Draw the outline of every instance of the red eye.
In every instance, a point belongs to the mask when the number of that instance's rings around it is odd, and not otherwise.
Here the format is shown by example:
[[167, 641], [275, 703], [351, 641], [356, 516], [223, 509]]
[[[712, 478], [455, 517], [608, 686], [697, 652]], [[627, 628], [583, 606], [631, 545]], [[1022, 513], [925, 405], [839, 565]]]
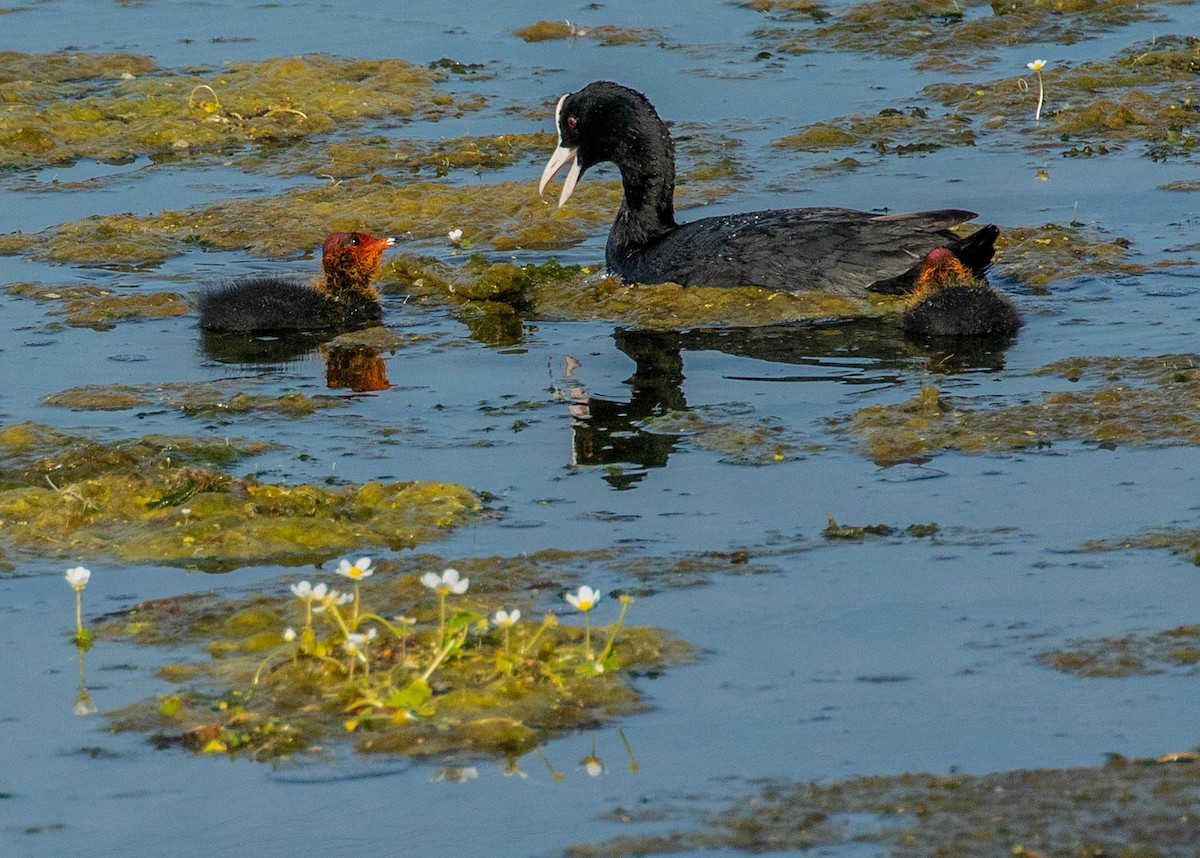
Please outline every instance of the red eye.
[[566, 120], [566, 126], [570, 129], [574, 130], [577, 125], [577, 118], [573, 116], [568, 116]]

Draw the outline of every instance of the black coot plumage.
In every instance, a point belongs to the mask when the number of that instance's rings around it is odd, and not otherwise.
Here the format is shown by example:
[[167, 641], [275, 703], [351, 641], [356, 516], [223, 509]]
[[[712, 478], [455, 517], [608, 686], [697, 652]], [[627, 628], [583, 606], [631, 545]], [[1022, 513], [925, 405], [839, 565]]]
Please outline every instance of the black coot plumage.
[[395, 242], [393, 238], [376, 238], [365, 233], [333, 233], [325, 240], [322, 250], [323, 276], [314, 285], [268, 276], [245, 278], [203, 292], [199, 299], [200, 326], [206, 330], [238, 332], [286, 332], [354, 329], [378, 321], [383, 317], [378, 295], [371, 282], [377, 272], [383, 252]]
[[907, 334], [934, 337], [1011, 337], [1022, 324], [1016, 308], [1011, 300], [995, 291], [989, 284], [978, 278], [947, 248], [937, 248], [928, 254], [901, 320], [901, 327]]
[[598, 81], [560, 99], [555, 114], [560, 143], [543, 171], [538, 192], [565, 166], [570, 165], [559, 199], [560, 207], [570, 196], [581, 174], [597, 163], [613, 161], [621, 172], [625, 195], [609, 236], [606, 251], [607, 268], [626, 282], [716, 286], [755, 286], [790, 292], [817, 290], [859, 298], [870, 291], [898, 294], [912, 290], [927, 252], [945, 245], [978, 276], [990, 263], [998, 230], [989, 225], [962, 239], [948, 228], [976, 217], [975, 213], [954, 209], [885, 215], [831, 207], [783, 209], [707, 218], [680, 225], [674, 219], [674, 146], [667, 127], [644, 94], [610, 81]]

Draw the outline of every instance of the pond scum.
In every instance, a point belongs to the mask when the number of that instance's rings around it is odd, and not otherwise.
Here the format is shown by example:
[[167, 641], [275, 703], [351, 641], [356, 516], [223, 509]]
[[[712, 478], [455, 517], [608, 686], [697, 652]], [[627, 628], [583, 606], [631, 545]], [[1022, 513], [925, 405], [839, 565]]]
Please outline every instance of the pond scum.
[[1034, 373], [1077, 381], [1089, 378], [1103, 380], [1105, 384], [1076, 391], [1048, 392], [1037, 402], [992, 407], [942, 395], [937, 387], [928, 386], [909, 401], [894, 405], [873, 405], [859, 410], [853, 416], [832, 421], [836, 428], [863, 439], [867, 454], [878, 463], [891, 463], [949, 449], [967, 453], [1037, 449], [1065, 441], [1079, 441], [1102, 445], [1200, 444], [1200, 422], [1194, 416], [1200, 383], [1200, 355], [1185, 354], [1140, 358], [1071, 358], [1049, 364]]
[[361, 545], [407, 548], [440, 537], [450, 528], [471, 520], [481, 504], [475, 494], [462, 485], [420, 481], [334, 486], [276, 485], [227, 474], [219, 467], [277, 448], [274, 444], [233, 439], [203, 440], [185, 436], [152, 435], [108, 442], [38, 424], [22, 423], [0, 427], [0, 541], [6, 564], [24, 557], [74, 558], [84, 556], [221, 571], [256, 562], [299, 563], [320, 561]]

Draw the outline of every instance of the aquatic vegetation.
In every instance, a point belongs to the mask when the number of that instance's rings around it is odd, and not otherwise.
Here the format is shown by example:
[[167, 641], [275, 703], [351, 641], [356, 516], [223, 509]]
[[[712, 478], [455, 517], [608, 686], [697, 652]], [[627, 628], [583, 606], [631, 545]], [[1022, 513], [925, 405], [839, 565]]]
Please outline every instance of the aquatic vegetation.
[[1072, 640], [1063, 648], [1039, 653], [1036, 660], [1055, 670], [1086, 678], [1161, 674], [1168, 672], [1190, 676], [1200, 671], [1200, 626], [1185, 625], [1151, 634], [1130, 634], [1119, 637], [1104, 637]]
[[551, 21], [541, 20], [534, 24], [516, 29], [513, 33], [526, 42], [533, 43], [545, 41], [587, 38], [594, 40], [605, 46], [632, 44], [642, 44], [663, 39], [660, 31], [650, 28], [630, 28], [608, 25], [581, 27], [569, 21]]
[[[1200, 127], [1200, 114], [1195, 109], [1196, 92], [1193, 69], [1200, 64], [1200, 40], [1192, 36], [1160, 36], [1150, 42], [1142, 42], [1122, 50], [1112, 59], [1095, 60], [1037, 75], [1053, 85], [1054, 101], [1041, 115], [1052, 120], [1032, 134], [1024, 134], [1015, 141], [1033, 150], [1060, 149], [1064, 155], [1095, 154], [1135, 141], [1144, 144], [1144, 153], [1156, 159], [1190, 154], [1196, 146], [1196, 132]], [[926, 85], [924, 94], [956, 112], [982, 122], [985, 129], [997, 130], [1028, 115], [1028, 81], [1021, 76], [980, 83]]]
[[[1200, 134], [1200, 117], [1193, 67], [1200, 67], [1200, 40], [1190, 36], [1161, 36], [1150, 42], [1139, 43], [1117, 53], [1115, 57], [1048, 69], [1043, 59], [1026, 64], [1036, 76], [1038, 102], [1029, 128], [1030, 78], [1023, 74], [982, 82], [929, 84], [922, 91], [923, 99], [934, 102], [885, 108], [876, 115], [852, 115], [822, 120], [774, 141], [777, 146], [804, 151], [873, 150], [881, 156], [918, 153], [953, 146], [976, 145], [988, 141], [1045, 154], [1053, 152], [1069, 157], [1100, 156], [1134, 142], [1143, 145], [1145, 154], [1156, 159], [1190, 155]], [[1047, 102], [1047, 86], [1053, 85], [1052, 100]]]
[[751, 10], [763, 13], [776, 20], [786, 20], [805, 19], [820, 23], [829, 18], [832, 14], [826, 6], [816, 0], [732, 0], [738, 5]]
[[199, 161], [197, 153], [226, 153], [254, 145], [277, 145], [380, 119], [438, 115], [479, 105], [469, 101], [460, 104], [434, 87], [443, 73], [395, 59], [365, 60], [313, 55], [228, 64], [220, 69], [172, 71], [157, 68], [151, 58], [116, 54], [23, 54], [5, 51], [0, 57], [0, 94], [7, 107], [0, 119], [0, 167], [27, 168], [69, 163], [81, 157], [121, 163], [143, 154], [161, 159]]
[[57, 306], [48, 313], [52, 316], [63, 316], [69, 326], [106, 330], [113, 328], [120, 321], [181, 316], [190, 312], [190, 306], [182, 295], [172, 292], [115, 294], [114, 290], [88, 285], [50, 285], [21, 282], [4, 285], [4, 291], [10, 295], [30, 298], [43, 302], [52, 302]]
[[1071, 44], [1139, 21], [1164, 19], [1159, 6], [1179, 5], [1185, 0], [1168, 0], [1162, 4], [1142, 3], [1135, 0], [1069, 0], [1065, 2], [1026, 2], [992, 3], [984, 0], [871, 0], [835, 10], [823, 26], [795, 30], [776, 28], [756, 32], [765, 45], [781, 52], [794, 52], [803, 45], [871, 54], [919, 58], [919, 68], [945, 68], [956, 62], [970, 61], [973, 66], [993, 59], [979, 56], [981, 51], [1019, 44], [1042, 43]]
[[1155, 267], [1129, 261], [1129, 252], [1132, 242], [1120, 236], [1110, 237], [1097, 229], [1051, 223], [1036, 227], [1027, 226], [1004, 228], [997, 243], [996, 270], [1004, 277], [1034, 288], [1044, 287], [1052, 283], [1092, 275], [1120, 272], [1130, 274], [1142, 273]]
[[1104, 367], [1104, 385], [1081, 390], [1045, 393], [1039, 401], [997, 406], [991, 398], [973, 406], [971, 401], [945, 397], [936, 387], [928, 386], [909, 401], [893, 405], [871, 405], [840, 422], [843, 429], [863, 440], [869, 456], [882, 464], [949, 449], [967, 453], [1037, 449], [1068, 440], [1110, 446], [1120, 444], [1133, 445], [1200, 444], [1200, 421], [1188, 416], [1194, 412], [1200, 376], [1195, 355], [1168, 355], [1151, 358], [1079, 358], [1056, 362], [1036, 373], [1081, 379], [1086, 371]]
[[555, 135], [545, 132], [535, 133], [473, 136], [433, 140], [412, 138], [397, 138], [376, 134], [361, 138], [329, 140], [319, 138], [298, 143], [289, 150], [286, 158], [280, 158], [276, 152], [264, 151], [249, 153], [237, 161], [241, 167], [280, 176], [313, 175], [336, 181], [379, 173], [400, 177], [447, 176], [455, 171], [466, 170], [478, 174], [511, 166], [530, 156], [539, 156], [555, 146]]
[[[648, 708], [630, 682], [633, 675], [690, 659], [690, 646], [660, 630], [623, 624], [632, 598], [623, 597], [620, 617], [606, 629], [606, 644], [598, 656], [589, 651], [588, 633], [547, 613], [540, 623], [522, 622], [520, 610], [497, 611], [489, 628], [483, 596], [472, 599], [439, 627], [432, 606], [420, 598], [425, 576], [400, 575], [385, 561], [373, 580], [363, 585], [363, 611], [342, 612], [351, 596], [305, 580], [289, 586], [294, 599], [260, 594], [234, 600], [202, 593], [148, 602], [104, 623], [99, 639], [126, 639], [146, 645], [204, 646], [213, 657], [208, 663], [167, 666], [159, 673], [170, 681], [188, 684], [177, 693], [137, 703], [111, 714], [113, 729], [153, 733], [159, 746], [178, 744], [196, 752], [246, 754], [260, 760], [285, 756], [343, 738], [353, 741], [356, 751], [421, 757], [520, 756], [554, 735]], [[464, 580], [426, 572], [450, 588]]]
[[242, 378], [217, 380], [209, 382], [172, 382], [157, 384], [130, 385], [124, 384], [78, 386], [46, 395], [42, 401], [44, 405], [82, 410], [126, 410], [135, 408], [156, 407], [176, 409], [185, 416], [207, 418], [220, 415], [263, 414], [296, 418], [303, 417], [324, 409], [343, 407], [349, 403], [344, 397], [333, 395], [310, 395], [294, 392], [275, 395], [248, 393], [244, 388], [262, 381]]
[[950, 113], [934, 118], [927, 109], [912, 107], [904, 111], [889, 107], [874, 115], [856, 115], [818, 122], [774, 141], [772, 145], [802, 151], [827, 151], [844, 148], [870, 148], [881, 154], [904, 155], [935, 150], [952, 146], [974, 146], [976, 141], [976, 133], [971, 119], [958, 113]]
[[76, 634], [74, 639], [78, 647], [86, 648], [92, 643], [92, 633], [84, 627], [82, 619], [82, 594], [90, 580], [91, 571], [82, 565], [67, 569], [65, 579], [74, 591], [76, 607], [75, 613], [76, 621]]
[[1109, 540], [1095, 540], [1085, 543], [1084, 548], [1089, 551], [1110, 551], [1137, 548], [1164, 550], [1186, 557], [1195, 565], [1200, 566], [1200, 527], [1170, 527]]
[[671, 411], [649, 417], [641, 422], [641, 427], [648, 432], [685, 435], [691, 444], [722, 454], [722, 461], [742, 465], [767, 465], [793, 461], [799, 457], [799, 451], [806, 446], [805, 441], [775, 418], [755, 416], [746, 406], [726, 405], [701, 407], [685, 411]]
[[469, 521], [481, 503], [465, 486], [432, 482], [368, 483], [335, 487], [272, 485], [248, 477], [236, 478], [212, 467], [275, 448], [272, 444], [223, 438], [211, 441], [183, 437], [149, 436], [107, 444], [34, 424], [16, 424], [0, 428], [0, 544], [7, 555], [51, 557], [105, 556], [128, 562], [147, 562], [220, 570], [261, 562], [302, 562], [323, 559], [355, 545], [411, 546], [440, 537], [450, 528]]
[[[858, 777], [828, 782], [770, 783], [716, 812], [704, 801], [691, 808], [676, 802], [669, 809], [673, 817], [690, 820], [686, 827], [663, 832], [661, 808], [646, 807], [637, 815], [654, 829], [643, 834], [627, 834], [594, 844], [575, 844], [564, 853], [571, 858], [599, 858], [736, 851], [751, 854], [820, 851], [822, 847], [853, 851], [874, 850], [899, 858], [936, 855], [945, 858], [989, 856], [1190, 856], [1194, 849], [1193, 817], [1200, 774], [1196, 752], [1186, 751], [1140, 761], [1111, 754], [1105, 766], [1016, 770], [984, 774], [941, 775], [913, 773]], [[619, 809], [615, 814], [629, 823], [630, 811]]]

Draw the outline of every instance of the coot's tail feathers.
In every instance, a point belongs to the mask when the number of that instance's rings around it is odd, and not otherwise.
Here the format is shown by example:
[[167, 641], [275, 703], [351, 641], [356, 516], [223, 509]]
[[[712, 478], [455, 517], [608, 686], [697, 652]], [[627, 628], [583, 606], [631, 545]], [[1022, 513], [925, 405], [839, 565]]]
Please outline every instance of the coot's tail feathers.
[[992, 261], [995, 250], [994, 245], [999, 235], [999, 230], [997, 226], [990, 224], [983, 227], [972, 234], [956, 242], [951, 242], [948, 247], [960, 261], [970, 269], [976, 278], [983, 278]]
[[[988, 224], [965, 238], [949, 240], [945, 245], [972, 273], [977, 278], [983, 278], [994, 256], [994, 245], [1000, 233], [997, 226]], [[868, 287], [869, 291], [884, 294], [898, 295], [910, 293], [915, 286], [923, 268], [925, 258], [921, 258], [905, 272], [897, 276], [877, 281]], [[974, 217], [970, 212], [952, 212], [954, 213]]]

